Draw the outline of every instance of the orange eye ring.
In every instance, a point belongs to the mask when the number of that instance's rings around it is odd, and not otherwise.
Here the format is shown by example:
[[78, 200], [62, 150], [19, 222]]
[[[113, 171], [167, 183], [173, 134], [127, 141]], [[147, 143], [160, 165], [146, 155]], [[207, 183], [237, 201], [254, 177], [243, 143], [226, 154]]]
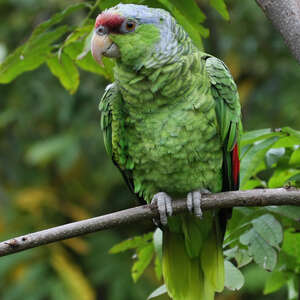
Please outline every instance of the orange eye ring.
[[135, 21], [129, 20], [127, 21], [125, 26], [127, 31], [130, 32], [134, 31], [136, 26], [136, 23], [134, 22]]

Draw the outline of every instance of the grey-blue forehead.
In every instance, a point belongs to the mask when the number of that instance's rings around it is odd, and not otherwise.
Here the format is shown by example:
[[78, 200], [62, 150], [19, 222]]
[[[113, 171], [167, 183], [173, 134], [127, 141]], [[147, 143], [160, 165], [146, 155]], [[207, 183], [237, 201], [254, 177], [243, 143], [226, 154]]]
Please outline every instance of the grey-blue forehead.
[[127, 18], [133, 18], [137, 20], [141, 23], [150, 23], [154, 24], [159, 23], [161, 19], [166, 12], [160, 9], [152, 8], [143, 5], [127, 4], [118, 4], [118, 5], [110, 9], [119, 13], [123, 16]]
[[139, 22], [137, 23], [144, 24], [159, 24], [160, 22], [160, 18], [154, 17], [146, 17], [142, 18], [138, 17], [133, 18], [135, 19]]

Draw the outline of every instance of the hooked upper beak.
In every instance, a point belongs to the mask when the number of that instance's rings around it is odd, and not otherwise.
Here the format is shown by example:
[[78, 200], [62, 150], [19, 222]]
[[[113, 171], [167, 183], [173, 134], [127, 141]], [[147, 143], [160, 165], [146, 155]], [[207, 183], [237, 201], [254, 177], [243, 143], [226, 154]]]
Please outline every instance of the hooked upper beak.
[[103, 67], [104, 67], [104, 65], [102, 61], [102, 57], [103, 55], [109, 57], [118, 57], [120, 56], [120, 52], [118, 46], [110, 39], [108, 35], [100, 35], [95, 32], [94, 33], [91, 42], [91, 52], [95, 60]]

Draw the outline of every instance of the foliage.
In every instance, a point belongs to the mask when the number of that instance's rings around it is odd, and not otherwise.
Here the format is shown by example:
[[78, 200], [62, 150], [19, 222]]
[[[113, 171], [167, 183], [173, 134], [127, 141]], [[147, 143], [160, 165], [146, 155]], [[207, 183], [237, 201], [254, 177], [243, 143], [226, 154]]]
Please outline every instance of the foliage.
[[[77, 67], [96, 73], [103, 75], [108, 79], [112, 80], [112, 72], [113, 64], [104, 59], [104, 68], [97, 65], [88, 50], [91, 34], [93, 30], [93, 19], [90, 17], [97, 8], [104, 9], [112, 6], [118, 3], [118, 1], [110, 0], [105, 1], [96, 1], [93, 7], [85, 3], [74, 4], [53, 16], [53, 17], [37, 26], [26, 43], [18, 48], [11, 54], [10, 54], [0, 66], [0, 83], [8, 83], [24, 72], [36, 69], [42, 64], [46, 63], [53, 74], [70, 93], [75, 93], [79, 84], [79, 74]], [[155, 7], [162, 7], [170, 11], [183, 26], [193, 39], [196, 45], [202, 48], [202, 42], [201, 37], [207, 37], [209, 32], [201, 23], [205, 20], [205, 16], [197, 6], [194, 0], [185, 1], [185, 4], [181, 1], [159, 0], [155, 1], [147, 0], [133, 0], [129, 3], [147, 4]], [[61, 25], [69, 15], [81, 9], [89, 9], [88, 14], [84, 21], [78, 26], [74, 27], [67, 24]], [[212, 6], [216, 8], [220, 13], [228, 19], [228, 14], [223, 0], [219, 1], [211, 1]]]
[[[118, 172], [106, 157], [98, 126], [97, 102], [108, 80], [113, 80], [113, 62], [104, 59], [105, 68], [98, 67], [88, 50], [95, 16], [98, 12], [119, 2], [115, 0], [76, 3], [71, 0], [45, 2], [34, 0], [3, 0], [0, 4], [0, 14], [3, 21], [0, 30], [0, 81], [1, 85], [0, 120], [0, 235], [1, 239], [85, 218], [128, 207], [132, 198], [126, 189]], [[107, 299], [111, 300], [144, 299], [161, 280], [161, 231], [157, 231], [119, 243], [126, 237], [149, 231], [147, 223], [139, 228], [128, 228], [75, 239], [2, 258], [0, 272], [0, 298], [5, 300], [16, 299]], [[285, 47], [253, 2], [227, 1], [228, 11], [223, 0], [198, 1], [200, 10], [195, 1], [147, 0], [127, 0], [122, 3], [136, 3], [168, 9], [185, 28], [200, 48], [205, 44], [209, 52], [225, 58], [238, 84], [245, 115], [244, 124], [247, 129], [268, 126], [300, 125], [297, 106], [299, 72], [292, 59], [288, 58]], [[297, 299], [300, 264], [298, 224], [300, 209], [288, 207], [236, 208], [228, 227], [224, 245], [227, 277], [226, 286], [231, 290], [240, 289], [245, 280], [245, 289], [250, 286], [250, 266], [273, 271], [265, 279], [264, 294], [273, 293], [283, 287], [287, 288], [289, 299]], [[245, 132], [242, 142], [242, 189], [300, 185], [300, 163], [299, 132], [287, 127], [278, 130], [264, 129]], [[130, 257], [125, 250], [133, 252], [132, 276], [137, 283], [133, 286], [129, 277]], [[157, 297], [166, 291], [162, 285], [151, 297]], [[72, 96], [64, 92], [55, 77]], [[6, 47], [10, 53], [3, 61]], [[223, 21], [228, 19], [230, 10], [231, 24]], [[31, 36], [20, 46], [25, 36]], [[112, 252], [119, 255], [107, 254], [110, 247]]]
[[[252, 262], [268, 271], [274, 271], [266, 283], [264, 293], [268, 294], [277, 291], [285, 284], [292, 296], [288, 299], [294, 299], [298, 294], [294, 288], [300, 278], [300, 234], [294, 232], [299, 228], [300, 208], [287, 206], [282, 207], [240, 208], [234, 208], [232, 217], [229, 222], [224, 242], [225, 267], [226, 277], [225, 286], [231, 290], [238, 290], [244, 285], [244, 277], [239, 270]], [[295, 162], [299, 150], [300, 138], [300, 132], [287, 127], [275, 130], [267, 129], [246, 132], [242, 137], [241, 162], [241, 188], [245, 190], [258, 187], [280, 187], [288, 185], [300, 186], [299, 178], [300, 174], [300, 164]], [[131, 272], [136, 281], [135, 272], [139, 274], [144, 271], [144, 267], [152, 258], [156, 251], [157, 259], [161, 259], [161, 246], [162, 242], [161, 238], [153, 238], [154, 247], [149, 251], [148, 256], [144, 255], [139, 257], [139, 253], [145, 248], [145, 242], [143, 238], [137, 237], [123, 242], [111, 249], [118, 249], [119, 252], [134, 248], [140, 261], [144, 260]], [[151, 298], [160, 295], [165, 290], [161, 287], [151, 294]], [[161, 230], [157, 229], [155, 235]]]

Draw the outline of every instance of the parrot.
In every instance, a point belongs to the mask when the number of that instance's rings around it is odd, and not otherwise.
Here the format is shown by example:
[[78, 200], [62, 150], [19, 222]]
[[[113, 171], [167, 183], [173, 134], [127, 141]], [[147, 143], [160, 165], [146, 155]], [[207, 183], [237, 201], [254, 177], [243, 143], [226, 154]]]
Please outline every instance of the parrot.
[[[120, 171], [130, 190], [142, 201], [156, 205], [159, 212], [156, 222], [163, 232], [162, 261], [163, 278], [169, 295], [173, 300], [213, 300], [216, 292], [222, 292], [224, 288], [224, 260], [222, 247], [227, 221], [231, 214], [231, 209], [211, 210], [202, 212], [201, 205], [202, 195], [239, 189], [239, 141], [242, 130], [240, 102], [237, 87], [226, 65], [219, 59], [202, 51], [197, 47], [184, 29], [168, 11], [160, 8], [152, 8], [145, 5], [125, 4], [121, 3], [103, 11], [97, 16], [91, 39], [91, 52], [96, 62], [103, 66], [103, 56], [115, 59], [114, 82], [107, 86], [100, 102], [101, 124], [106, 152]], [[187, 208], [185, 213], [173, 215], [172, 200], [179, 197], [185, 197]]]

